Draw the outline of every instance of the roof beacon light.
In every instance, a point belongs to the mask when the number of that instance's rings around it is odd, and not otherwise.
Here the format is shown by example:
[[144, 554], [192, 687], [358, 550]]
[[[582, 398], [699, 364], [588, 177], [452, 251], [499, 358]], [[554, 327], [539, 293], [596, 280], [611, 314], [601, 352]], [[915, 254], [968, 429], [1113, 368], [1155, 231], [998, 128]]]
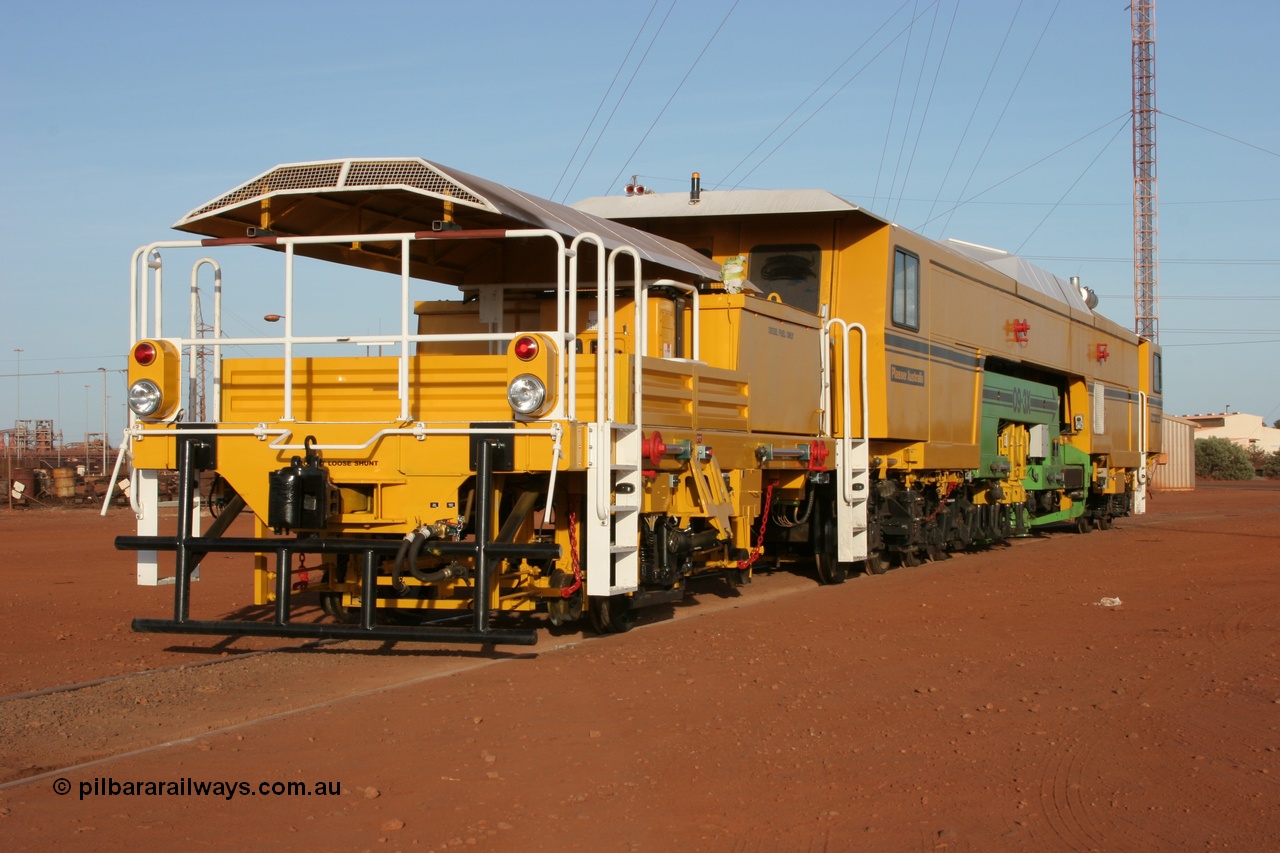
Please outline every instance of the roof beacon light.
[[700, 172], [693, 172], [691, 178], [691, 182], [690, 203], [691, 205], [700, 203], [700, 196], [701, 192], [700, 181]]

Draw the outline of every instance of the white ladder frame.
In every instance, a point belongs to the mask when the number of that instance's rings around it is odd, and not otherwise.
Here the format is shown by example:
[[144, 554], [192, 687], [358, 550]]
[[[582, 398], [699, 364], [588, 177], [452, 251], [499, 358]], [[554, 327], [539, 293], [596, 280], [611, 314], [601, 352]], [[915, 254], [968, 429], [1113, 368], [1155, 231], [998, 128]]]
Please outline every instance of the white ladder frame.
[[[840, 433], [836, 438], [837, 514], [837, 561], [842, 562], [865, 561], [869, 555], [869, 542], [867, 508], [870, 495], [869, 427], [867, 344], [867, 331], [861, 324], [847, 322], [839, 318], [831, 318], [824, 326], [822, 340], [822, 359], [824, 407], [823, 428], [827, 435], [833, 435], [830, 406], [832, 380], [831, 345], [833, 329], [839, 328], [841, 344], [841, 412]], [[860, 344], [860, 430], [858, 439], [850, 435], [852, 415], [850, 379], [850, 334], [853, 330], [858, 332]]]
[[1135, 477], [1136, 482], [1133, 497], [1132, 514], [1139, 515], [1146, 513], [1146, 504], [1148, 480], [1147, 464], [1148, 460], [1147, 445], [1147, 433], [1149, 426], [1149, 419], [1147, 396], [1145, 392], [1139, 391], [1139, 426], [1138, 435], [1140, 454], [1140, 462]]

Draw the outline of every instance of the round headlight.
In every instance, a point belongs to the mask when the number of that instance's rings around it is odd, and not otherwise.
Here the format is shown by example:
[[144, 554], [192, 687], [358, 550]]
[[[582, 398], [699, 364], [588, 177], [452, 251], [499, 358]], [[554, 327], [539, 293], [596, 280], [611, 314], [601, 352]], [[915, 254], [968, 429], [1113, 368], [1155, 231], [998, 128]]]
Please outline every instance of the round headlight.
[[546, 389], [542, 382], [534, 376], [527, 374], [523, 374], [513, 379], [508, 388], [508, 401], [513, 410], [520, 414], [528, 415], [537, 412], [543, 405], [546, 395]]
[[160, 388], [154, 381], [147, 379], [140, 379], [132, 384], [129, 389], [128, 400], [128, 406], [136, 414], [143, 417], [150, 416], [160, 409], [162, 401], [162, 394]]

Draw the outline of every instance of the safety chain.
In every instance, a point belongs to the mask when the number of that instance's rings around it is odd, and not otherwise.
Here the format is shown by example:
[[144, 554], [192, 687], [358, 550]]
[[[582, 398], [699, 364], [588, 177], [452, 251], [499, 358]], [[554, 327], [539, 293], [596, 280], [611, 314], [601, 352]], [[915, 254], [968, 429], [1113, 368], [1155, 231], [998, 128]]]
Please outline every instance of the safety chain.
[[946, 492], [940, 498], [938, 504], [930, 515], [922, 519], [923, 522], [932, 522], [937, 516], [945, 505], [946, 501], [954, 490], [959, 485], [959, 481], [953, 481], [948, 484]]
[[574, 583], [560, 590], [561, 597], [567, 599], [573, 596], [582, 586], [582, 574], [578, 549], [576, 532], [577, 528], [575, 511], [570, 510], [568, 517], [571, 558], [574, 577]]
[[766, 530], [770, 514], [772, 496], [776, 483], [770, 483], [766, 491], [765, 503], [761, 517], [761, 522], [758, 537], [757, 546], [753, 548], [748, 559], [737, 562], [737, 569], [746, 570], [750, 568], [763, 552]]
[[306, 553], [299, 553], [299, 562], [297, 574], [300, 576], [300, 579], [292, 583], [292, 590], [297, 591], [306, 590], [309, 586], [309, 573], [305, 563]]

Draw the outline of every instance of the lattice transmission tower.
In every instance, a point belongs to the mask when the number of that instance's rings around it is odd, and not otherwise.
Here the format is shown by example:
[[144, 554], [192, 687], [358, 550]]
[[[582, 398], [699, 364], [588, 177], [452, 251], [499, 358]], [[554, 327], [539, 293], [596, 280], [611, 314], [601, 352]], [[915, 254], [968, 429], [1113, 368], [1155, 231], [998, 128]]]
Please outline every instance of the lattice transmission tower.
[[1155, 0], [1133, 0], [1131, 6], [1132, 48], [1134, 211], [1134, 255], [1135, 331], [1139, 336], [1158, 343], [1157, 187], [1155, 65]]

